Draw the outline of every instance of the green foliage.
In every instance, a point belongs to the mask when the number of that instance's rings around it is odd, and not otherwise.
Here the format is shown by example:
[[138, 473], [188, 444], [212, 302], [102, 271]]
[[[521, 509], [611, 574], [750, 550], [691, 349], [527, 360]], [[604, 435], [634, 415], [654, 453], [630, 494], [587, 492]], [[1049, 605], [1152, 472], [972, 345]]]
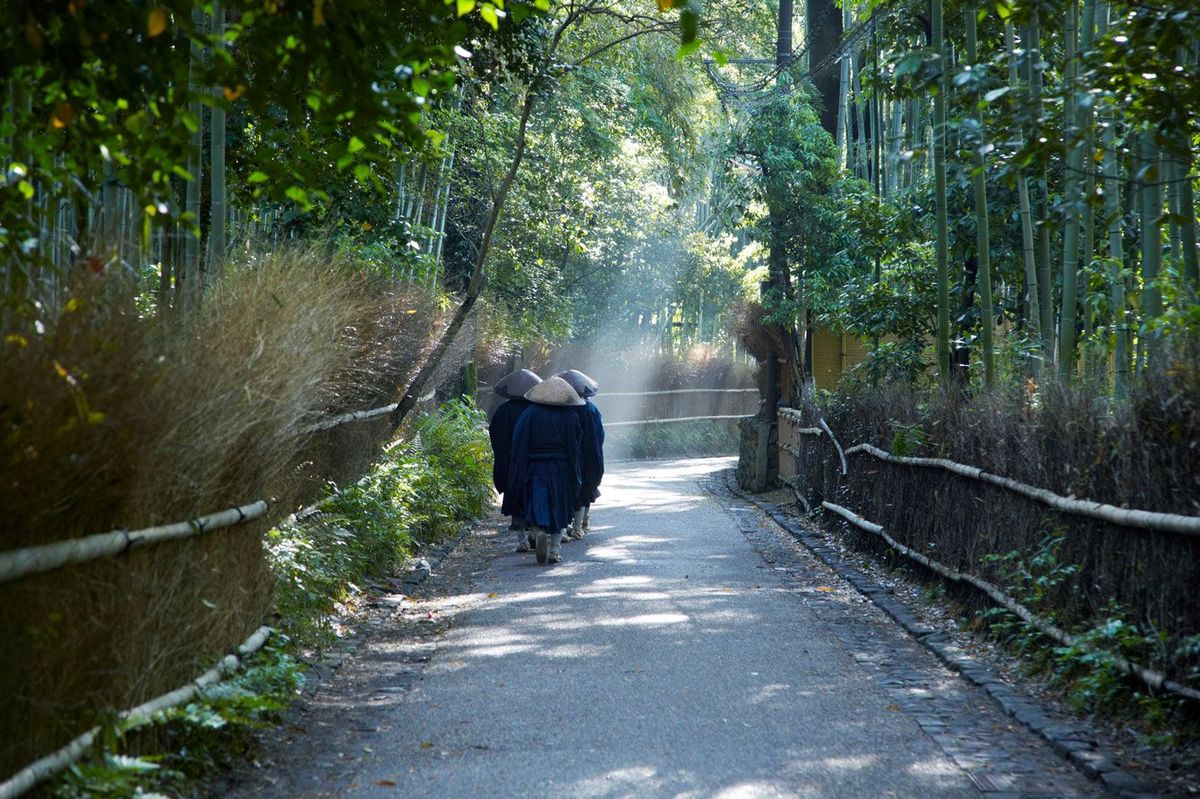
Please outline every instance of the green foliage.
[[321, 513], [313, 519], [283, 525], [268, 533], [268, 549], [277, 579], [276, 605], [287, 633], [305, 642], [321, 640], [331, 632], [329, 616], [361, 581], [388, 575], [421, 544], [437, 542], [454, 534], [464, 522], [484, 514], [490, 499], [491, 460], [483, 413], [466, 399], [444, 403], [436, 412], [419, 419], [413, 442], [400, 442], [386, 449], [384, 459], [357, 483], [332, 493], [320, 506]]
[[254, 731], [276, 721], [305, 681], [298, 662], [287, 652], [288, 639], [277, 633], [261, 651], [252, 656], [238, 674], [205, 690], [197, 701], [158, 714], [149, 724], [133, 729], [116, 729], [94, 755], [70, 767], [51, 789], [56, 799], [121, 799], [131, 797], [191, 794], [190, 786], [254, 751]]
[[[1005, 609], [991, 609], [982, 613], [992, 632], [1000, 635], [1027, 657], [1032, 668], [1048, 673], [1055, 683], [1064, 687], [1069, 701], [1077, 712], [1116, 714], [1136, 713], [1152, 728], [1166, 721], [1172, 712], [1182, 707], [1182, 700], [1146, 692], [1127, 675], [1118, 663], [1124, 661], [1151, 665], [1169, 660], [1166, 634], [1145, 630], [1130, 620], [1128, 612], [1113, 602], [1102, 615], [1099, 622], [1073, 633], [1074, 646], [1050, 646], [1036, 627], [1021, 621]], [[986, 556], [983, 563], [991, 565], [1011, 594], [1034, 613], [1053, 622], [1064, 604], [1064, 591], [1080, 570], [1077, 565], [1060, 563], [1059, 551], [1065, 538], [1060, 532], [1046, 537], [1031, 556], [1018, 552]], [[1172, 657], [1187, 660], [1200, 652], [1199, 637], [1185, 640]]]

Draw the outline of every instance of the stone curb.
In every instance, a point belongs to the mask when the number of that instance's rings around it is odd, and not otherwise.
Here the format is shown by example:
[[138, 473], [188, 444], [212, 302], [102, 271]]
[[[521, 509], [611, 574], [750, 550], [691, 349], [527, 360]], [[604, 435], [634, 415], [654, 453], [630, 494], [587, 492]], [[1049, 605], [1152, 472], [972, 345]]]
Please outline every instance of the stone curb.
[[730, 493], [760, 509], [865, 597], [887, 614], [943, 663], [983, 690], [1010, 716], [1050, 744], [1052, 749], [1070, 762], [1089, 778], [1100, 781], [1113, 794], [1131, 799], [1148, 799], [1161, 796], [1157, 786], [1118, 768], [1113, 758], [1098, 748], [1094, 739], [1085, 732], [1052, 719], [1036, 703], [1016, 693], [994, 672], [956, 646], [945, 633], [918, 620], [911, 610], [886, 589], [849, 564], [817, 534], [803, 527], [776, 505], [760, 500], [744, 492], [731, 482], [732, 470], [726, 470], [725, 486]]

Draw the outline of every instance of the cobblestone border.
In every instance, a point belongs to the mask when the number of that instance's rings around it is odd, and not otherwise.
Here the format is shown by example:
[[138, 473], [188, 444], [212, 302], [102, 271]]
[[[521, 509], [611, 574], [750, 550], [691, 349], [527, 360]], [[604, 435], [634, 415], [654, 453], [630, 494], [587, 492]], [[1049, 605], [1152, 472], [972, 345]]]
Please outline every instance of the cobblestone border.
[[948, 667], [982, 689], [1005, 713], [1049, 743], [1053, 750], [1070, 762], [1089, 778], [1097, 780], [1116, 795], [1133, 799], [1149, 799], [1162, 796], [1157, 786], [1119, 768], [1112, 756], [1098, 748], [1095, 741], [1086, 731], [1052, 718], [1038, 704], [1014, 691], [993, 671], [955, 645], [946, 633], [919, 620], [907, 606], [886, 589], [848, 563], [818, 534], [800, 524], [776, 505], [759, 499], [743, 491], [732, 482], [733, 470], [725, 470], [723, 487], [734, 496], [760, 509], [861, 594], [891, 617], [908, 633]]

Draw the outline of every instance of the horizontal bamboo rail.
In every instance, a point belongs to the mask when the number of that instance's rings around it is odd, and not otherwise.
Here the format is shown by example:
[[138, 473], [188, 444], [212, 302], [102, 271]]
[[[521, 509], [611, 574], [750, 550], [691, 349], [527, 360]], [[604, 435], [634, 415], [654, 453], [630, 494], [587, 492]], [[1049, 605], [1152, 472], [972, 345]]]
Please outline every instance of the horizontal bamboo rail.
[[[137, 547], [196, 536], [213, 530], [231, 526], [263, 516], [269, 504], [263, 499], [251, 503], [186, 521], [134, 531], [118, 530], [21, 549], [0, 552], [0, 583], [9, 582], [34, 574], [43, 573], [67, 566], [125, 553]], [[303, 429], [304, 434], [327, 429], [344, 424], [383, 416], [396, 409], [397, 403], [386, 406], [343, 414], [323, 421]], [[420, 399], [424, 401], [434, 396], [431, 392]]]
[[[261, 649], [274, 631], [269, 627], [264, 626], [256, 630], [238, 649], [236, 654], [229, 654], [215, 666], [186, 685], [119, 714], [118, 719], [127, 730], [148, 723], [156, 714], [189, 701], [208, 687], [221, 681], [240, 666], [244, 658]], [[93, 727], [57, 751], [30, 764], [0, 784], [0, 799], [14, 799], [55, 773], [76, 761], [88, 751], [100, 733], [100, 727]]]
[[667, 422], [688, 421], [715, 421], [733, 419], [745, 419], [746, 414], [734, 414], [726, 416], [678, 416], [673, 419], [637, 419], [633, 421], [613, 422], [604, 422], [605, 429], [612, 427], [628, 427], [632, 425], [666, 425]]
[[[960, 572], [898, 542], [888, 534], [883, 527], [867, 520], [858, 514], [844, 507], [824, 500], [822, 506], [859, 528], [884, 539], [893, 550], [951, 581], [969, 584], [981, 591], [996, 603], [1062, 646], [1086, 648], [1071, 634], [1050, 622], [1039, 617], [996, 585], [977, 576]], [[1200, 692], [1171, 680], [1160, 672], [1140, 666], [1121, 656], [1113, 655], [1112, 662], [1125, 674], [1136, 677], [1152, 688], [1167, 691], [1194, 700], [1200, 700]]]
[[399, 407], [399, 403], [394, 403], [389, 405], [367, 410], [350, 412], [326, 419], [306, 427], [302, 432], [309, 433], [329, 429], [348, 423], [368, 420], [390, 414]]
[[1121, 508], [1100, 502], [1064, 497], [1047, 489], [1031, 486], [1012, 479], [989, 473], [975, 467], [940, 458], [925, 458], [894, 455], [870, 444], [862, 443], [846, 450], [847, 455], [863, 452], [886, 462], [930, 468], [940, 468], [955, 474], [991, 484], [1040, 502], [1059, 511], [1095, 518], [1116, 525], [1195, 536], [1200, 534], [1200, 517], [1170, 513]]
[[736, 388], [728, 389], [697, 388], [691, 389], [660, 390], [643, 392], [605, 392], [599, 395], [594, 399], [602, 399], [608, 397], [630, 397], [653, 396], [689, 394], [722, 393], [758, 393], [758, 388]]
[[66, 566], [124, 553], [141, 546], [200, 535], [213, 530], [231, 526], [263, 516], [269, 507], [267, 501], [260, 500], [184, 522], [132, 531], [118, 530], [0, 553], [0, 583], [54, 570]]

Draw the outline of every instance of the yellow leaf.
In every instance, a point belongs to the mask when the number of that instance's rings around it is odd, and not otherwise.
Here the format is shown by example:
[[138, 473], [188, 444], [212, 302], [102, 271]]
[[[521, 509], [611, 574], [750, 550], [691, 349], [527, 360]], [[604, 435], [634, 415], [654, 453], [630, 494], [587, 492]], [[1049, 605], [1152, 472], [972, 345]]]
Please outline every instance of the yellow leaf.
[[476, 7], [476, 0], [457, 0], [456, 5], [457, 15], [460, 17], [469, 13]]
[[74, 110], [70, 103], [63, 102], [58, 104], [55, 108], [50, 121], [52, 129], [62, 129], [70, 125], [76, 115]]
[[243, 84], [238, 84], [237, 86], [232, 88], [228, 86], [223, 87], [223, 93], [226, 100], [232, 102], [241, 97], [246, 92], [246, 86]]
[[28, 345], [28, 341], [25, 337], [18, 334], [10, 334], [5, 338], [8, 343], [23, 347]]
[[670, 10], [673, 6], [672, 0], [657, 0], [657, 4], [659, 12], [665, 12]]
[[66, 378], [70, 378], [69, 372], [61, 364], [61, 363], [56, 360], [52, 362], [55, 370], [59, 377]]
[[325, 22], [324, 10], [323, 9], [325, 0], [314, 0], [313, 9], [313, 24], [316, 26], [323, 26]]
[[498, 597], [498, 593], [496, 592], [491, 592], [486, 596], [490, 599], [493, 599]]
[[815, 586], [815, 590], [828, 593], [834, 592], [835, 589], [829, 586]]
[[494, 5], [490, 3], [484, 3], [480, 10], [480, 15], [494, 30], [498, 30], [498, 13]]
[[435, 744], [431, 741], [424, 741], [420, 743], [420, 748], [426, 750], [434, 748]]
[[161, 7], [156, 7], [148, 13], [147, 20], [147, 29], [148, 35], [152, 38], [159, 36], [166, 30], [168, 23], [168, 17], [165, 9]]

